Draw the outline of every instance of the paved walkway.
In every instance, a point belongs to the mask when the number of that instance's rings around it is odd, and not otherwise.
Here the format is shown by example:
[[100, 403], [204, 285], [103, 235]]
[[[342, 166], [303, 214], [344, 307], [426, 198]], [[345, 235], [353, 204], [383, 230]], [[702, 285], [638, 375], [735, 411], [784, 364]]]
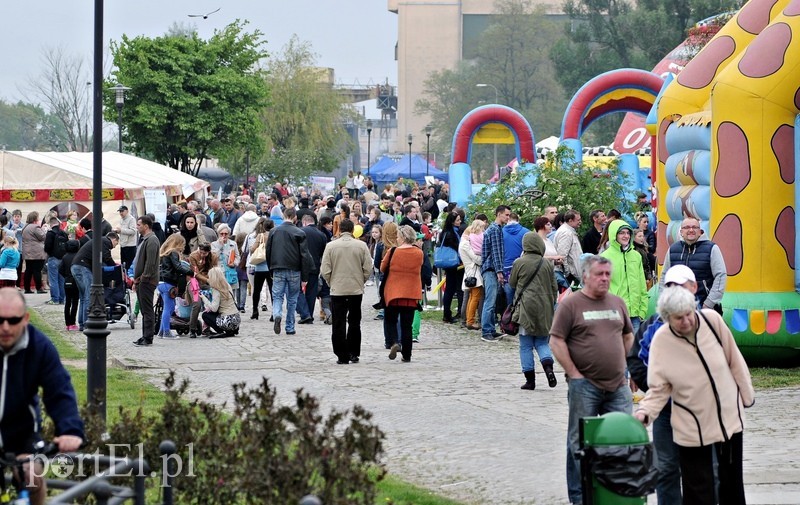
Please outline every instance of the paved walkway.
[[[297, 326], [297, 336], [275, 335], [267, 316], [253, 322], [246, 316], [239, 337], [211, 340], [182, 338], [176, 341], [158, 340], [149, 348], [135, 348], [131, 343], [141, 332], [120, 324], [112, 325], [108, 342], [109, 358], [116, 365], [139, 369], [159, 386], [170, 368], [191, 380], [191, 393], [203, 398], [211, 394], [214, 401], [231, 401], [231, 384], [242, 381], [255, 386], [265, 375], [285, 401], [293, 399], [293, 390], [301, 387], [322, 400], [324, 408], [346, 409], [357, 402], [373, 412], [377, 423], [387, 435], [385, 462], [393, 475], [468, 504], [567, 504], [565, 479], [566, 387], [562, 380], [555, 389], [549, 389], [539, 367], [536, 391], [522, 391], [516, 338], [492, 344], [481, 342], [478, 333], [438, 322], [423, 322], [420, 344], [415, 344], [412, 363], [388, 360], [383, 346], [382, 322], [373, 320], [374, 289], [364, 301], [363, 344], [360, 364], [338, 365], [331, 351], [330, 327], [319, 323]], [[748, 504], [800, 504], [800, 421], [797, 414], [800, 403], [800, 388], [757, 392], [757, 404], [747, 411], [744, 469]], [[63, 326], [59, 307], [45, 306], [46, 295], [33, 295], [29, 303], [59, 328]], [[71, 334], [75, 342], [83, 342], [82, 335]]]

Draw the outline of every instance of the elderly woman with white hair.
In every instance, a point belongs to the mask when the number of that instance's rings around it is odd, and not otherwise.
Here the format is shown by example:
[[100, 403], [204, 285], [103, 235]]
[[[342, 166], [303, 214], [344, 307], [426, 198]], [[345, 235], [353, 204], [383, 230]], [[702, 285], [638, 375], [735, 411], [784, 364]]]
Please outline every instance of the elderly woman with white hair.
[[718, 461], [719, 503], [734, 505], [746, 503], [742, 475], [744, 414], [743, 409], [754, 404], [754, 393], [748, 367], [722, 317], [713, 310], [697, 310], [695, 296], [683, 287], [674, 286], [665, 289], [658, 300], [658, 312], [665, 324], [654, 335], [651, 347], [647, 379], [649, 389], [634, 415], [646, 425], [653, 420], [671, 397], [673, 406], [671, 417], [674, 439], [678, 446], [683, 485], [684, 505], [715, 503], [713, 453]]

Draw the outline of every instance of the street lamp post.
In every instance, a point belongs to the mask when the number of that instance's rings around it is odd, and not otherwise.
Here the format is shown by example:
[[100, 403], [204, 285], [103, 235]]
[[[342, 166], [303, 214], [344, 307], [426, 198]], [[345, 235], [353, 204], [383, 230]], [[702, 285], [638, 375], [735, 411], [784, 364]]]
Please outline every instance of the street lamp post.
[[[493, 88], [495, 93], [495, 104], [499, 103], [499, 95], [498, 90], [495, 85], [484, 83], [479, 83], [475, 86], [480, 88], [489, 87]], [[497, 155], [497, 145], [495, 142], [493, 145], [493, 161], [495, 170], [499, 169], [498, 168]]]
[[370, 152], [371, 144], [370, 145], [371, 137], [371, 133], [373, 124], [371, 119], [366, 120], [366, 130], [368, 138], [368, 144], [367, 167], [367, 176], [369, 176], [369, 171], [371, 163], [371, 150]]
[[412, 165], [411, 150], [413, 138], [413, 135], [410, 133], [408, 133], [407, 138], [407, 140], [409, 148], [409, 179], [412, 179]]
[[105, 312], [104, 291], [102, 280], [102, 237], [100, 232], [102, 223], [102, 159], [103, 139], [102, 130], [103, 126], [102, 103], [104, 78], [103, 73], [103, 0], [94, 0], [94, 51], [93, 74], [93, 168], [92, 201], [92, 283], [90, 287], [88, 308], [84, 334], [87, 338], [87, 401], [105, 423], [106, 413], [107, 382], [106, 378], [108, 325]]
[[118, 150], [121, 154], [123, 149], [122, 132], [121, 134], [122, 126], [122, 110], [124, 106], [125, 96], [125, 91], [130, 90], [131, 88], [118, 84], [110, 89], [115, 92], [115, 104], [117, 109], [118, 115]]
[[432, 131], [432, 127], [429, 123], [425, 128], [425, 133], [427, 138], [426, 151], [426, 176], [429, 176], [430, 154], [430, 138]]

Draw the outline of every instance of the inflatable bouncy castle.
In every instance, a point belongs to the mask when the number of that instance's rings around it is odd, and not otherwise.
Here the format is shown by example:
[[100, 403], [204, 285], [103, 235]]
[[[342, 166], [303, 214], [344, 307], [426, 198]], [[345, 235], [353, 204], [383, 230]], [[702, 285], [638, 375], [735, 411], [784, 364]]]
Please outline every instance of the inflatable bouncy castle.
[[750, 0], [664, 89], [649, 123], [656, 138], [657, 186], [661, 201], [658, 211], [658, 257], [661, 264], [669, 245], [678, 238], [679, 222], [687, 215], [698, 218], [705, 233], [720, 246], [726, 263], [728, 277], [723, 306], [726, 319], [744, 355], [752, 362], [795, 365], [800, 359], [800, 276], [796, 267], [798, 262], [797, 229], [800, 224], [796, 211], [800, 193], [797, 179], [798, 117], [800, 110], [800, 44], [793, 43], [794, 29], [800, 29], [800, 0]]

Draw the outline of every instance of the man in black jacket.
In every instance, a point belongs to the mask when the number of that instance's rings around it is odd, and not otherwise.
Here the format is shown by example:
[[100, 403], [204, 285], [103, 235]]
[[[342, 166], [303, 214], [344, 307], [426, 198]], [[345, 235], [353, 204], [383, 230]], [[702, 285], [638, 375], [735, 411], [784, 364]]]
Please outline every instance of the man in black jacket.
[[47, 263], [47, 270], [50, 289], [51, 299], [46, 303], [50, 305], [64, 304], [66, 299], [64, 286], [65, 280], [58, 272], [61, 261], [66, 251], [64, 246], [69, 239], [67, 234], [61, 229], [59, 220], [55, 217], [51, 217], [49, 221], [49, 229], [46, 234], [45, 239], [44, 249], [48, 256]]
[[[92, 265], [93, 261], [92, 246], [93, 242], [90, 240], [84, 244], [75, 256], [70, 270], [77, 285], [80, 293], [80, 306], [78, 314], [78, 320], [79, 330], [83, 331], [86, 320], [89, 301], [89, 292], [92, 282]], [[102, 259], [102, 263], [106, 265], [113, 266], [116, 264], [111, 255], [111, 250], [116, 247], [119, 241], [118, 234], [111, 232], [101, 239], [103, 244]]]
[[316, 299], [319, 291], [319, 279], [321, 260], [327, 244], [327, 237], [315, 225], [315, 218], [311, 215], [306, 214], [302, 218], [302, 223], [303, 227], [299, 229], [306, 235], [309, 252], [313, 260], [314, 268], [310, 273], [309, 278], [304, 291], [299, 294], [297, 302], [297, 312], [301, 315], [298, 324], [313, 324], [314, 319], [313, 317]]
[[[30, 323], [24, 296], [13, 288], [2, 288], [0, 294], [0, 402], [3, 407], [0, 423], [0, 453], [30, 454], [42, 440], [40, 397], [43, 402], [48, 416], [53, 420], [56, 435], [53, 440], [61, 452], [72, 452], [79, 449], [84, 437], [83, 424], [79, 414], [75, 392], [68, 373], [62, 365], [57, 351], [49, 339]], [[36, 472], [25, 476], [24, 482], [33, 481], [27, 488], [30, 493], [30, 504], [43, 504], [46, 496], [46, 486], [42, 477], [42, 468], [36, 468]], [[40, 388], [44, 394], [39, 396]]]
[[266, 256], [273, 278], [272, 296], [273, 304], [274, 330], [276, 334], [280, 334], [281, 328], [283, 302], [286, 297], [286, 335], [295, 335], [295, 314], [297, 303], [297, 299], [301, 289], [305, 289], [309, 276], [314, 269], [314, 262], [309, 252], [306, 234], [295, 225], [296, 219], [296, 209], [288, 208], [283, 211], [284, 222], [270, 233], [266, 246]]

